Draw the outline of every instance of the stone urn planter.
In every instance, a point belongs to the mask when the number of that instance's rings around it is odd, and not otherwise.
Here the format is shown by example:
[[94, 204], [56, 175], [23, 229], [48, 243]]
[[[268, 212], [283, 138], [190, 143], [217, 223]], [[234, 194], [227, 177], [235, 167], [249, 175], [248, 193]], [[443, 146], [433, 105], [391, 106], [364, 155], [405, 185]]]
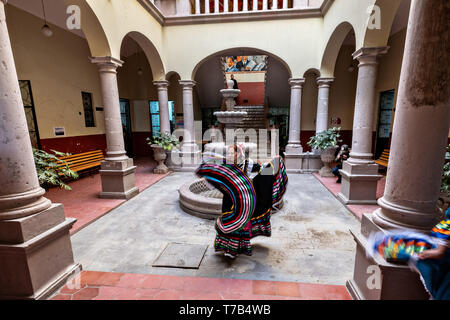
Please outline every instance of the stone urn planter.
[[321, 151], [321, 159], [324, 165], [319, 171], [320, 176], [325, 177], [332, 177], [334, 176], [331, 171], [332, 171], [330, 164], [331, 163], [335, 160], [335, 155], [336, 147], [329, 147]]
[[154, 152], [154, 159], [158, 162], [158, 166], [152, 171], [156, 174], [164, 174], [168, 172], [169, 170], [167, 166], [166, 166], [164, 162], [167, 158], [167, 154], [163, 147], [159, 146], [155, 144], [152, 144], [151, 146]]

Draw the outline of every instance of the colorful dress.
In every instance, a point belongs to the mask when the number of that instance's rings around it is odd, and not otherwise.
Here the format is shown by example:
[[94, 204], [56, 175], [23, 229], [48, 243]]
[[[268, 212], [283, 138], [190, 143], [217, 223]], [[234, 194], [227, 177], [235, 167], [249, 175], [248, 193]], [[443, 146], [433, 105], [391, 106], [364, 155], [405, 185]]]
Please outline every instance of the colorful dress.
[[[199, 168], [196, 173], [204, 178], [222, 192], [223, 196], [222, 211], [222, 216], [217, 219], [215, 226], [217, 233], [214, 244], [216, 251], [221, 251], [232, 258], [239, 254], [252, 255], [250, 240], [257, 236], [271, 236], [270, 218], [274, 199], [279, 202], [278, 196], [284, 194], [287, 184], [287, 178], [282, 160], [277, 157], [271, 162], [261, 167], [254, 165], [251, 169], [260, 168], [259, 173], [253, 180], [249, 178], [247, 170], [248, 163], [242, 168], [236, 165], [224, 164], [211, 164], [203, 163]], [[273, 197], [275, 187], [277, 197]], [[276, 179], [279, 175], [285, 179]]]
[[445, 245], [447, 248], [444, 257], [440, 259], [428, 259], [415, 261], [413, 268], [420, 273], [421, 279], [427, 291], [434, 300], [450, 300], [450, 220], [450, 207], [446, 212], [445, 218], [434, 227], [431, 232], [431, 236], [436, 239], [436, 242], [441, 245]]
[[[403, 231], [394, 232], [386, 234], [382, 232], [370, 236], [368, 242], [368, 255], [378, 254], [388, 262], [399, 263], [408, 263], [413, 270], [419, 273], [425, 288], [432, 298], [436, 300], [450, 300], [450, 251], [449, 247], [450, 241], [450, 207], [446, 213], [444, 220], [440, 221], [431, 231], [429, 236], [427, 235]], [[447, 247], [443, 258], [439, 259], [418, 259], [418, 255], [425, 250], [434, 249], [442, 245]]]

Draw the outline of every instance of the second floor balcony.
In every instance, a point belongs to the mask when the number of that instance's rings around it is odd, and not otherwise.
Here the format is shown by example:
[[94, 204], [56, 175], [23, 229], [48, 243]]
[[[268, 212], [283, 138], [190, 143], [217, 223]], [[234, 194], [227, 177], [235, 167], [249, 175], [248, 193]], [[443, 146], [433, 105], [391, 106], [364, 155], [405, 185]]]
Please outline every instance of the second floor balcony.
[[325, 12], [334, 0], [138, 0], [149, 8], [156, 7], [161, 15], [161, 20], [165, 20], [165, 23], [172, 24], [170, 23], [188, 22], [195, 23], [195, 21], [212, 20], [217, 19], [221, 21], [226, 20], [253, 19], [267, 19], [282, 18], [317, 15], [323, 16]]

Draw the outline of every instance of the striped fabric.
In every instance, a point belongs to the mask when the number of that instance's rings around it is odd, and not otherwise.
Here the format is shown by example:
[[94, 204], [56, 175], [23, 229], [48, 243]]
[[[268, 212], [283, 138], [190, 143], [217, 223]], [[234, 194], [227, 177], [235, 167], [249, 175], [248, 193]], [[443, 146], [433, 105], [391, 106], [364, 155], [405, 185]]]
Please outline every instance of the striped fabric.
[[233, 202], [233, 210], [222, 214], [216, 221], [216, 229], [220, 232], [226, 234], [239, 230], [246, 226], [254, 211], [255, 207], [255, 191], [252, 182], [244, 173], [241, 169], [236, 166], [228, 164], [208, 164], [204, 163], [196, 171], [197, 175], [204, 177], [210, 183], [229, 194]]
[[447, 242], [447, 245], [450, 241], [450, 206], [447, 210], [444, 220], [440, 221], [435, 227], [434, 226], [431, 232], [431, 236], [438, 238]]
[[270, 221], [271, 213], [271, 209], [270, 207], [267, 211], [260, 215], [256, 217], [252, 217], [250, 221], [251, 225], [251, 229], [250, 238], [253, 238], [259, 236], [263, 236], [270, 237], [271, 235], [271, 225]]
[[277, 156], [273, 161], [274, 162], [278, 162], [278, 166], [275, 164], [275, 168], [278, 167], [278, 170], [273, 187], [272, 203], [272, 207], [277, 210], [279, 205], [281, 202], [286, 190], [288, 182], [288, 178], [286, 173], [286, 169], [283, 161], [281, 157]]

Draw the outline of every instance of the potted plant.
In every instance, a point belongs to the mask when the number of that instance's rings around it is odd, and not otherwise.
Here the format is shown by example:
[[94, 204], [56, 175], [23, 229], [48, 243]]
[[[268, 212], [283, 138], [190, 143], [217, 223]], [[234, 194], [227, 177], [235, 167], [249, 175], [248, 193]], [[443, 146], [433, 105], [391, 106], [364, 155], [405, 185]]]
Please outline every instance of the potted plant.
[[71, 187], [64, 183], [63, 180], [65, 178], [78, 179], [78, 174], [70, 169], [67, 162], [63, 160], [60, 160], [57, 156], [61, 157], [71, 155], [53, 150], [51, 150], [55, 155], [46, 152], [42, 150], [36, 149], [33, 148], [33, 152], [34, 160], [37, 172], [39, 183], [47, 192], [49, 187], [53, 185], [71, 191]]
[[329, 164], [334, 161], [336, 148], [338, 147], [338, 143], [343, 141], [339, 139], [340, 135], [340, 127], [334, 127], [327, 130], [320, 132], [316, 135], [310, 138], [307, 144], [313, 149], [321, 150], [321, 159], [324, 165], [319, 172], [322, 177], [332, 177], [333, 175]]
[[450, 150], [450, 145], [448, 145], [447, 148], [446, 158], [446, 162], [443, 169], [443, 173], [441, 182], [440, 195], [440, 201], [442, 202], [442, 206], [445, 207], [446, 204], [450, 203]]
[[154, 169], [154, 173], [160, 174], [164, 174], [168, 172], [168, 167], [164, 163], [167, 157], [166, 151], [171, 151], [175, 148], [179, 146], [179, 141], [177, 137], [171, 134], [165, 132], [158, 136], [154, 136], [151, 138], [147, 138], [148, 143], [152, 148], [154, 152], [154, 159], [158, 162], [158, 166]]

